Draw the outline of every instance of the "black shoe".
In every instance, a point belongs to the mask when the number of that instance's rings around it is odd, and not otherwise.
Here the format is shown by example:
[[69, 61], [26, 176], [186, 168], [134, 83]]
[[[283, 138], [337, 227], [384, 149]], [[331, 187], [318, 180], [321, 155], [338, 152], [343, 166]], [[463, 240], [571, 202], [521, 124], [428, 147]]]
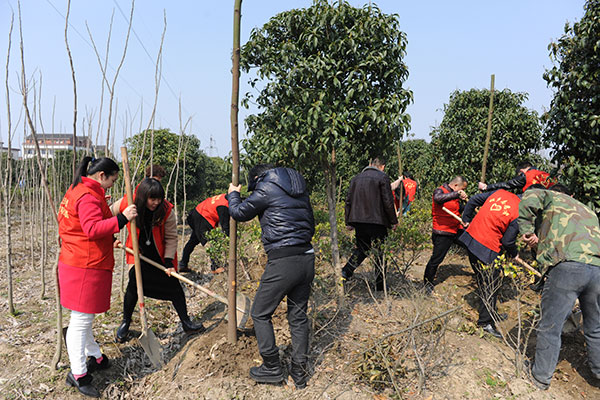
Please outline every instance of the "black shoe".
[[306, 362], [297, 363], [291, 360], [291, 364], [290, 368], [289, 373], [293, 380], [297, 389], [305, 389], [308, 378], [308, 366]]
[[548, 390], [550, 384], [543, 383], [536, 379], [532, 372], [532, 366], [529, 360], [524, 360], [523, 365], [524, 368], [529, 379], [531, 383], [539, 389], [544, 390]]
[[492, 324], [486, 324], [488, 325], [481, 326], [484, 332], [488, 333], [497, 338], [502, 338], [502, 334], [498, 331], [496, 329]]
[[100, 392], [91, 384], [92, 380], [92, 377], [90, 373], [88, 373], [82, 377], [75, 379], [71, 371], [67, 374], [66, 383], [68, 386], [78, 388], [79, 392], [87, 396], [91, 397], [100, 398]]
[[278, 351], [273, 355], [267, 356], [263, 355], [263, 364], [258, 367], [250, 367], [250, 377], [255, 381], [259, 383], [279, 383], [284, 380], [284, 376], [280, 361]]
[[128, 340], [127, 339], [129, 331], [129, 326], [131, 321], [129, 321], [123, 320], [120, 326], [117, 328], [115, 336], [115, 341], [118, 343], [123, 343]]
[[194, 271], [191, 269], [186, 265], [180, 265], [178, 267], [178, 271], [176, 272], [186, 273], [190, 273]]
[[188, 320], [181, 321], [182, 323], [183, 330], [188, 333], [193, 333], [191, 332], [200, 333], [206, 331], [206, 329], [203, 325], [202, 323], [197, 324], [188, 319]]
[[348, 267], [343, 267], [342, 270], [341, 274], [342, 278], [346, 280], [350, 279], [353, 275], [353, 271]]
[[90, 356], [87, 362], [87, 369], [88, 373], [109, 368], [110, 365], [108, 357], [104, 354], [102, 354], [102, 360], [99, 364], [94, 356]]

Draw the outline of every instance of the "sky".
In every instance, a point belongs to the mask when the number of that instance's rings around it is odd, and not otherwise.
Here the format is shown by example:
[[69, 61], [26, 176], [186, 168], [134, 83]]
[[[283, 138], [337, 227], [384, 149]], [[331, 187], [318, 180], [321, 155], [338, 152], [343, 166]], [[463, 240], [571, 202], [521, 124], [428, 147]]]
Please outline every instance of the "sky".
[[[547, 44], [563, 35], [565, 23], [579, 21], [584, 13], [584, 0], [427, 1], [383, 0], [375, 3], [384, 12], [398, 14], [400, 29], [406, 33], [408, 41], [405, 60], [409, 70], [409, 77], [405, 84], [414, 93], [414, 102], [406, 109], [411, 118], [410, 137], [428, 140], [432, 127], [439, 125], [443, 117], [443, 108], [453, 91], [490, 88], [490, 75], [495, 74], [495, 89], [529, 93], [527, 107], [540, 113], [549, 108], [553, 93], [541, 76], [552, 65]], [[199, 137], [202, 149], [211, 156], [227, 156], [231, 150], [230, 127], [232, 30], [234, 1], [215, 1], [179, 0], [175, 1], [139, 0], [135, 3], [132, 29], [125, 58], [115, 85], [113, 120], [115, 135], [114, 149], [122, 145], [123, 138], [147, 128], [167, 128], [174, 132], [192, 133]], [[72, 133], [73, 117], [73, 84], [65, 42], [65, 18], [68, 0], [23, 0], [21, 6], [25, 67], [30, 88], [29, 107], [33, 110], [35, 93], [36, 124], [38, 132], [55, 133]], [[109, 95], [105, 88], [101, 114], [102, 73], [88, 30], [104, 63], [111, 16], [113, 20], [107, 67], [107, 81], [112, 83], [123, 53], [132, 2], [121, 0], [86, 1], [72, 0], [69, 18], [68, 36], [77, 81], [78, 135], [90, 132], [94, 141], [104, 145], [106, 138]], [[18, 5], [17, 0], [0, 0], [0, 62], [3, 82], [9, 53], [9, 87], [14, 147], [23, 140], [23, 119], [20, 80], [21, 63], [19, 45]], [[260, 27], [276, 14], [290, 9], [310, 7], [311, 0], [245, 0], [242, 5], [241, 42], [246, 43], [252, 29]], [[6, 88], [3, 83], [0, 105], [0, 141], [7, 142]], [[166, 17], [166, 27], [162, 55], [160, 87], [156, 96], [156, 62]], [[240, 108], [240, 139], [246, 136], [243, 119], [254, 111]], [[247, 75], [241, 74], [240, 96], [250, 90]], [[8, 50], [10, 21], [13, 11], [15, 20], [10, 54]], [[361, 7], [369, 2], [350, 0], [353, 6]], [[153, 123], [150, 114], [156, 100], [156, 115]]]

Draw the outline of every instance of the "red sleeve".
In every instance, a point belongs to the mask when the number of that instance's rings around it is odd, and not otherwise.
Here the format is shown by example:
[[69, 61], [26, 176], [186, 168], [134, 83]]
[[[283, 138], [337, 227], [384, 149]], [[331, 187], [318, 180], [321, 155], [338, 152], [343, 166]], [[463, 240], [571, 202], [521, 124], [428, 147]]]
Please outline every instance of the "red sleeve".
[[118, 221], [117, 216], [106, 219], [103, 219], [101, 208], [101, 205], [98, 199], [89, 194], [85, 194], [78, 201], [76, 205], [76, 209], [80, 218], [80, 221], [83, 232], [92, 240], [99, 239], [119, 232]]

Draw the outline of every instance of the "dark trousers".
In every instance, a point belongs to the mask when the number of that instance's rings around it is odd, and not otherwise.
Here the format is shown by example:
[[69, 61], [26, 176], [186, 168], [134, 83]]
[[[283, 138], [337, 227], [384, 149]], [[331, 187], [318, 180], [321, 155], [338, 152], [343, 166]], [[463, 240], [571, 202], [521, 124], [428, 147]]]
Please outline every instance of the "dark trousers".
[[435, 233], [432, 233], [433, 250], [432, 255], [426, 266], [424, 276], [424, 282], [433, 285], [437, 270], [439, 266], [443, 261], [452, 244], [461, 244], [458, 241], [459, 234], [455, 234], [443, 235]]
[[193, 209], [188, 215], [186, 221], [192, 230], [192, 232], [188, 241], [184, 247], [182, 256], [178, 266], [183, 267], [188, 267], [189, 259], [196, 246], [200, 244], [204, 245], [208, 242], [204, 234], [214, 228], [207, 221]]
[[537, 331], [537, 340], [535, 358], [531, 372], [538, 381], [549, 384], [557, 364], [561, 345], [561, 335], [563, 326], [566, 319], [571, 312], [577, 298], [579, 298], [581, 310], [583, 315], [583, 328], [590, 369], [594, 376], [600, 378], [600, 267], [588, 264], [568, 261], [557, 264], [547, 275], [547, 279], [543, 289], [541, 303], [541, 318]]
[[[163, 293], [153, 293], [145, 288], [145, 296], [171, 301], [181, 321], [185, 321], [189, 320], [186, 302], [185, 295], [181, 286], [177, 281], [176, 284], [168, 285], [170, 289], [167, 294], [166, 291], [160, 291]], [[128, 283], [124, 297], [123, 306], [123, 319], [130, 322], [137, 303], [138, 298], [134, 267], [132, 267], [130, 270]], [[157, 270], [160, 274], [164, 274], [164, 272]], [[172, 277], [171, 279], [175, 280], [176, 278]], [[156, 268], [154, 267], [146, 267], [149, 268]]]
[[477, 325], [482, 326], [489, 324], [495, 325], [492, 314], [496, 314], [497, 292], [500, 286], [500, 282], [501, 278], [499, 269], [491, 267], [489, 270], [483, 271], [481, 262], [474, 254], [469, 251], [469, 260], [476, 277], [477, 290], [480, 301], [478, 309], [479, 314]]
[[292, 341], [292, 361], [302, 363], [307, 360], [308, 352], [309, 320], [307, 314], [307, 307], [314, 275], [314, 253], [289, 256], [268, 261], [261, 279], [260, 284], [252, 305], [251, 312], [260, 355], [274, 355], [278, 350], [276, 344], [271, 317], [283, 298], [287, 296], [287, 315]]
[[382, 273], [384, 273], [385, 265], [383, 254], [380, 247], [387, 236], [389, 230], [384, 225], [374, 224], [357, 223], [354, 225], [355, 229], [356, 246], [344, 269], [354, 272], [355, 269], [359, 267], [366, 257], [368, 253], [373, 247], [376, 265], [376, 283], [378, 287], [383, 285]]

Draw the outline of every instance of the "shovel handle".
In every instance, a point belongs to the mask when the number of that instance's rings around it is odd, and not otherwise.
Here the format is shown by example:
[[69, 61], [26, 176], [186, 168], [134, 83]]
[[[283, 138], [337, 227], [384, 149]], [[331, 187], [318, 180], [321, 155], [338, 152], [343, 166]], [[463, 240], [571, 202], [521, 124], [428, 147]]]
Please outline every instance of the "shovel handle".
[[458, 216], [454, 213], [445, 207], [442, 207], [443, 211], [444, 211], [461, 223], [464, 227], [465, 224], [462, 219], [462, 218]]
[[[130, 235], [132, 239], [132, 243], [134, 259], [136, 282], [139, 306], [140, 308], [140, 318], [142, 325], [143, 332], [146, 332], [147, 328], [147, 322], [145, 316], [144, 300], [142, 276], [141, 266], [139, 254], [139, 239], [137, 234], [136, 219], [134, 218], [129, 222], [130, 226]], [[133, 204], [133, 196], [130, 178], [130, 172], [127, 151], [127, 147], [121, 147], [123, 170], [128, 204]]]
[[[228, 306], [228, 300], [224, 297], [189, 279], [176, 272], [171, 272], [171, 275], [179, 280], [191, 285], [212, 297], [216, 298], [218, 300]], [[140, 254], [140, 259], [157, 268], [165, 272], [167, 269], [162, 265]], [[133, 250], [129, 248], [125, 247], [121, 244], [118, 246], [128, 253], [133, 254]], [[245, 312], [244, 310], [237, 308], [241, 312]]]
[[542, 276], [540, 272], [535, 269], [529, 264], [520, 258], [516, 260], [524, 267], [532, 273], [537, 276], [540, 277]]

